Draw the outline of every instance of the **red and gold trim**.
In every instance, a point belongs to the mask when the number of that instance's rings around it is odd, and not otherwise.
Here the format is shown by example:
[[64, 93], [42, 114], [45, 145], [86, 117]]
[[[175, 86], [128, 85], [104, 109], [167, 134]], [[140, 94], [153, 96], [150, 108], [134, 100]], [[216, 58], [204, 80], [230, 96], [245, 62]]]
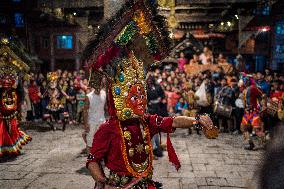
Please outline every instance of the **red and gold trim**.
[[31, 137], [28, 136], [25, 132], [21, 131], [20, 132], [20, 137], [14, 142], [15, 143], [9, 146], [0, 146], [0, 157], [4, 156], [5, 155], [16, 155], [20, 154], [20, 150], [21, 150], [23, 145], [27, 144], [28, 142], [32, 140]]
[[144, 131], [146, 136], [145, 136], [147, 140], [147, 144], [149, 147], [149, 151], [147, 160], [148, 162], [147, 168], [143, 171], [141, 171], [141, 172], [134, 169], [132, 165], [133, 163], [129, 158], [127, 151], [126, 143], [124, 135], [120, 121], [118, 125], [117, 123], [117, 127], [118, 127], [121, 139], [121, 149], [122, 153], [126, 168], [133, 177], [147, 177], [151, 174], [153, 169], [152, 165], [153, 159], [153, 155], [151, 139], [149, 130], [148, 126], [142, 123]]

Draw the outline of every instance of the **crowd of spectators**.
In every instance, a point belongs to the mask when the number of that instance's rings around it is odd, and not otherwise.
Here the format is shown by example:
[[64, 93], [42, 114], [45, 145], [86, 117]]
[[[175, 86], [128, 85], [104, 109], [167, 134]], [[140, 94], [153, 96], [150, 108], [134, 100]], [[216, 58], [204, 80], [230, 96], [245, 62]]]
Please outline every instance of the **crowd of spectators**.
[[[240, 132], [240, 124], [244, 113], [243, 94], [238, 85], [239, 77], [239, 72], [236, 68], [235, 71], [226, 74], [221, 65], [217, 70], [208, 70], [195, 74], [189, 74], [184, 71], [185, 65], [197, 64], [201, 62], [219, 62], [225, 63], [227, 61], [221, 53], [214, 61], [211, 50], [205, 49], [204, 53], [199, 56], [194, 55], [192, 59], [188, 61], [181, 53], [181, 58], [178, 60], [179, 64], [174, 68], [165, 67], [154, 69], [148, 73], [148, 108], [150, 113], [156, 113], [163, 116], [172, 115], [179, 115], [194, 116], [198, 113], [209, 113], [214, 119], [215, 124], [224, 132]], [[69, 124], [76, 124], [82, 122], [82, 112], [84, 105], [84, 101], [88, 92], [83, 86], [88, 86], [88, 79], [86, 73], [82, 70], [73, 72], [57, 70], [58, 79], [57, 86], [61, 96], [60, 100], [63, 105], [63, 111], [69, 113]], [[50, 98], [48, 91], [48, 86], [49, 82], [44, 74], [40, 73], [31, 73], [30, 78], [23, 83], [24, 101], [22, 109], [24, 121], [39, 121], [48, 112], [47, 108]], [[268, 97], [281, 99], [284, 89], [284, 76], [270, 71], [266, 68], [265, 73], [254, 73], [252, 74], [257, 83]], [[214, 105], [217, 101], [234, 108], [231, 118], [227, 118], [222, 116], [216, 116], [213, 111]], [[202, 86], [206, 94], [206, 100], [201, 103], [197, 92]], [[154, 93], [155, 87], [158, 87], [159, 93]]]
[[[177, 115], [175, 114], [190, 116], [194, 116], [198, 113], [205, 113], [210, 114], [216, 124], [222, 132], [240, 133], [240, 126], [244, 112], [244, 97], [243, 90], [239, 87], [240, 71], [235, 68], [233, 72], [227, 73], [226, 74], [220, 65], [217, 70], [208, 70], [195, 74], [186, 73], [183, 68], [187, 65], [192, 64], [197, 64], [201, 61], [200, 56], [194, 55], [191, 60], [185, 60], [183, 53], [181, 56], [182, 61], [178, 61], [177, 68], [168, 70], [167, 67], [154, 69], [148, 74], [148, 79], [156, 81], [156, 85], [164, 92], [164, 95], [160, 92], [159, 99], [161, 103], [158, 114], [164, 115], [165, 109], [169, 115]], [[259, 72], [251, 74], [258, 85], [266, 96], [268, 98], [273, 99], [279, 102], [279, 108], [282, 108], [282, 100], [281, 98], [284, 93], [284, 76], [266, 69], [264, 73]], [[232, 114], [230, 118], [214, 114], [214, 104], [217, 102], [233, 107]], [[204, 84], [207, 102], [199, 102], [197, 92]], [[227, 61], [221, 53], [215, 61], [224, 63]], [[267, 128], [271, 124], [267, 116], [264, 120]], [[148, 107], [152, 106], [151, 100], [154, 101], [157, 99], [150, 99]], [[153, 93], [148, 91], [148, 98]], [[210, 55], [210, 62], [212, 58]]]
[[[69, 124], [74, 124], [82, 122], [82, 113], [87, 90], [82, 86], [88, 86], [88, 80], [84, 70], [70, 72], [66, 71], [57, 70], [56, 72], [58, 77], [56, 84], [56, 88], [59, 94], [60, 104], [62, 104], [62, 112], [69, 112]], [[47, 75], [40, 73], [30, 73], [29, 78], [24, 80], [23, 85], [24, 100], [22, 106], [23, 117], [23, 121], [33, 121], [38, 122], [43, 118], [44, 114], [48, 113], [47, 107], [50, 100], [49, 83], [50, 82], [47, 78]], [[61, 123], [60, 119], [57, 120]]]

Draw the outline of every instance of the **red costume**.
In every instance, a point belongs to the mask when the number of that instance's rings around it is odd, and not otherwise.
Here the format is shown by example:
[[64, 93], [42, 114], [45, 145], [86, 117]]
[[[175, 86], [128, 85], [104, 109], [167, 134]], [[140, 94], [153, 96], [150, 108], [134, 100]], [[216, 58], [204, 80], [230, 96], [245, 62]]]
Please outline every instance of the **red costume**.
[[[148, 127], [148, 131], [144, 133], [145, 129], [141, 129], [140, 126], [141, 120], [137, 119], [133, 119], [120, 122], [118, 120], [114, 119], [109, 120], [100, 127], [94, 136], [94, 141], [97, 144], [92, 147], [88, 162], [94, 161], [99, 162], [103, 160], [108, 168], [119, 175], [133, 176], [132, 175], [124, 163], [124, 156], [127, 156], [128, 161], [138, 164], [145, 162], [147, 158], [152, 159], [151, 154], [151, 142], [149, 146], [147, 139], [151, 139], [151, 137], [160, 132], [170, 133], [173, 132], [172, 125], [173, 118], [169, 117], [164, 118], [154, 115], [145, 115], [142, 122], [146, 121], [144, 127]], [[128, 154], [128, 150], [132, 148], [139, 153]], [[138, 149], [140, 144], [146, 145], [142, 149]], [[149, 164], [149, 171], [152, 171], [152, 166], [153, 165]], [[125, 133], [130, 132], [129, 137], [121, 133]], [[119, 146], [122, 148], [117, 148]]]
[[7, 66], [2, 66], [0, 73], [0, 100], [1, 98], [0, 107], [0, 157], [7, 155], [18, 155], [22, 146], [32, 139], [26, 134], [18, 128], [18, 117], [20, 106], [20, 100], [16, 90], [14, 89], [16, 81], [16, 74], [12, 68]]

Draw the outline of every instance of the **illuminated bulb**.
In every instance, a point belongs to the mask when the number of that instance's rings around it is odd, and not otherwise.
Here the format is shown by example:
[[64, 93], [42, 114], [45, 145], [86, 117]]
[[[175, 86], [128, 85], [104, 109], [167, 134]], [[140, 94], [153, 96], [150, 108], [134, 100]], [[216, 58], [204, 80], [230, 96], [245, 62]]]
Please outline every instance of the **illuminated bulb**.
[[267, 28], [263, 28], [262, 31], [263, 32], [267, 32], [269, 30]]
[[75, 17], [77, 13], [75, 12], [73, 14]]
[[230, 21], [228, 21], [227, 24], [229, 27], [232, 25]]
[[238, 15], [235, 15], [236, 19], [239, 19]]
[[225, 25], [224, 24], [224, 22], [221, 22], [221, 26]]

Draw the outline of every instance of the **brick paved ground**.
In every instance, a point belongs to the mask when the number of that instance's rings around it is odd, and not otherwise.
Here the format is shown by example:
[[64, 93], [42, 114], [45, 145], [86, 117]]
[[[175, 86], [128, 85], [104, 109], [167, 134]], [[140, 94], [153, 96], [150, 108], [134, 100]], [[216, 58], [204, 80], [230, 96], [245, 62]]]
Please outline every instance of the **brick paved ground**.
[[[183, 130], [178, 130], [172, 137], [172, 141], [182, 163], [182, 167], [178, 173], [168, 162], [167, 154], [162, 158], [154, 162], [155, 171], [154, 178], [164, 184], [164, 189], [189, 189], [202, 188], [206, 189], [217, 188], [245, 188], [247, 184], [253, 176], [255, 168], [258, 164], [261, 158], [261, 151], [255, 151], [249, 152], [242, 149], [241, 136], [234, 136], [227, 134], [222, 134], [217, 140], [209, 140], [204, 137], [194, 134], [188, 137]], [[0, 163], [0, 189], [21, 189], [25, 188], [42, 189], [89, 189], [93, 187], [93, 180], [85, 168], [85, 158], [82, 152], [84, 144], [81, 138], [81, 131], [79, 127], [68, 128], [65, 132], [59, 130], [54, 132], [42, 128], [38, 130], [33, 129], [26, 131], [33, 137], [33, 141], [24, 147], [22, 155], [15, 159], [7, 162]]]

